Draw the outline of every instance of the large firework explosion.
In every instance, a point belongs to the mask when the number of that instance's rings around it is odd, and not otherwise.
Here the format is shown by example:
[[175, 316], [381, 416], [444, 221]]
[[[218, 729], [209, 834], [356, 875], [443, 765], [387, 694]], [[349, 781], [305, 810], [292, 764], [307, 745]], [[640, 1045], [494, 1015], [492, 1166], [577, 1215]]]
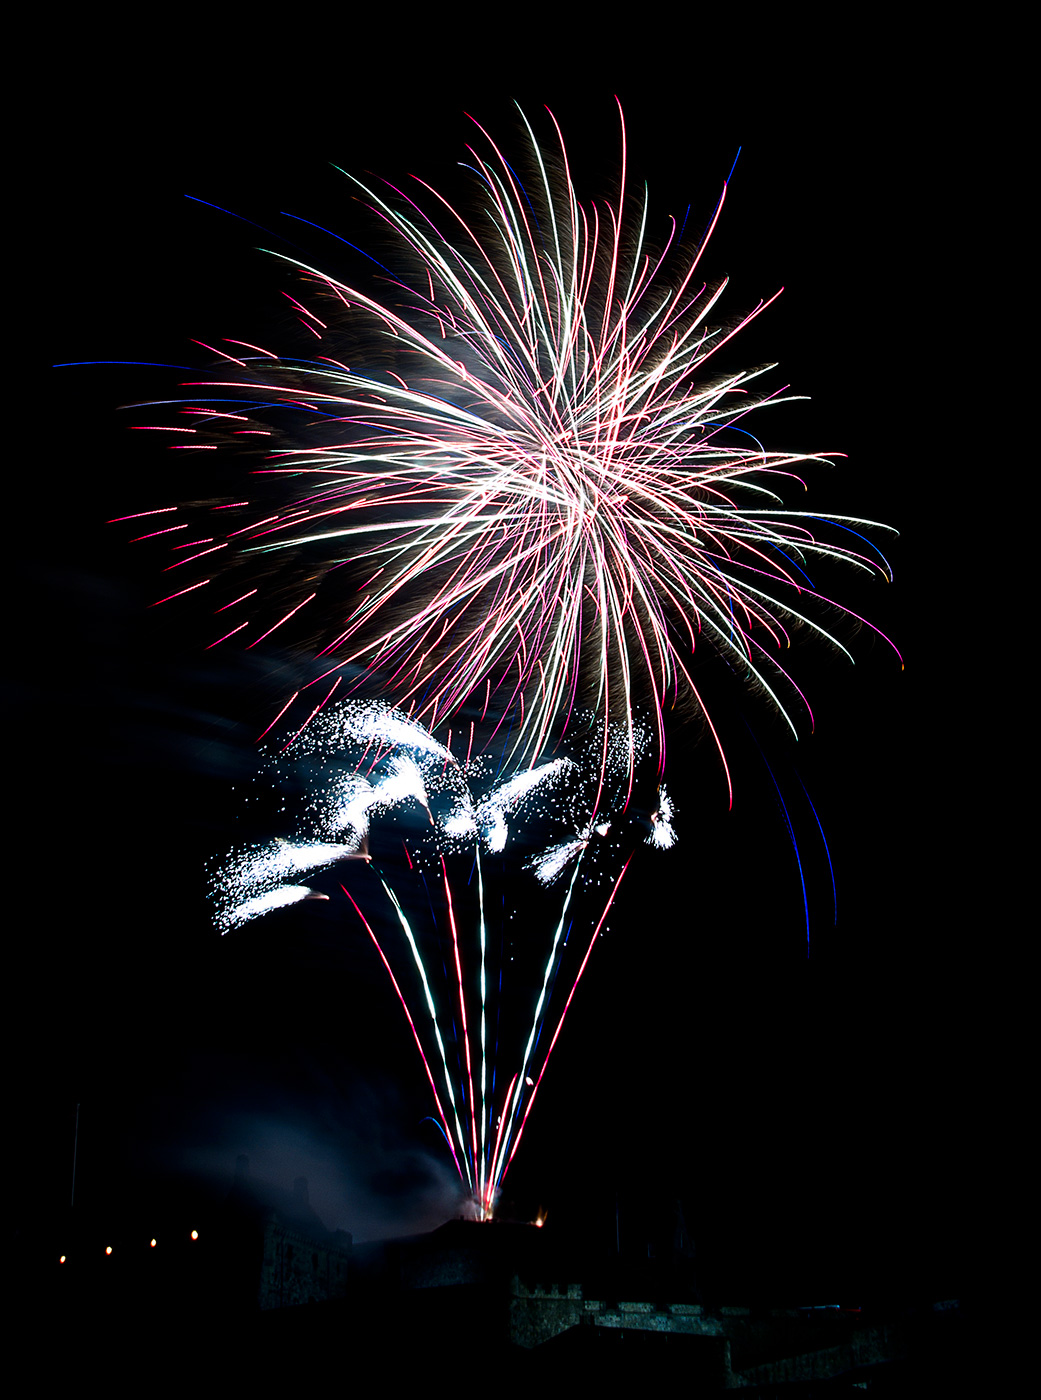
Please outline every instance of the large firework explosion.
[[[702, 236], [689, 246], [674, 222], [658, 249], [648, 241], [649, 202], [627, 193], [624, 124], [620, 189], [614, 202], [579, 203], [560, 129], [543, 148], [525, 119], [527, 168], [513, 165], [485, 132], [470, 156], [478, 193], [470, 216], [421, 181], [410, 191], [347, 180], [397, 249], [374, 282], [356, 285], [296, 259], [292, 312], [311, 344], [307, 356], [234, 341], [211, 347], [221, 364], [185, 385], [177, 420], [138, 424], [169, 435], [176, 450], [206, 454], [214, 489], [192, 505], [125, 514], [139, 540], [159, 540], [174, 550], [159, 603], [209, 600], [207, 647], [295, 643], [320, 663], [268, 727], [277, 751], [315, 764], [311, 819], [293, 838], [229, 856], [214, 875], [218, 925], [226, 931], [297, 898], [346, 896], [381, 957], [412, 1029], [456, 1168], [483, 1213], [490, 1211], [628, 856], [621, 853], [604, 910], [589, 917], [592, 939], [572, 975], [559, 977], [576, 879], [589, 851], [631, 801], [636, 767], [647, 753], [662, 776], [670, 711], [696, 715], [727, 759], [696, 674], [695, 654], [705, 647], [774, 705], [795, 733], [806, 701], [782, 658], [797, 631], [847, 651], [826, 617], [845, 611], [819, 594], [808, 571], [823, 560], [888, 577], [888, 565], [863, 533], [869, 522], [790, 509], [785, 500], [804, 466], [837, 455], [766, 450], [749, 426], [785, 397], [760, 387], [766, 369], [727, 371], [719, 353], [769, 302], [728, 324], [719, 319], [724, 285], [702, 282], [701, 259], [724, 205], [726, 186]], [[466, 846], [481, 890], [481, 853], [507, 847], [507, 814], [525, 782], [557, 801], [570, 829], [526, 855], [532, 875], [564, 889], [532, 1007], [524, 1007], [507, 1089], [487, 1083], [487, 926], [480, 893], [474, 923], [477, 956], [463, 957], [447, 857]], [[343, 875], [329, 890], [297, 878], [369, 859], [369, 824], [406, 803], [427, 811], [443, 918], [437, 931], [455, 975], [435, 996], [417, 932], [391, 880], [368, 872], [368, 889]], [[670, 844], [669, 804], [661, 798], [650, 823], [651, 844]], [[392, 908], [407, 957], [397, 958], [378, 926]], [[477, 797], [473, 759], [483, 751], [495, 758]], [[570, 773], [584, 797], [560, 797]], [[344, 697], [381, 696], [375, 710]]]
[[176, 449], [219, 454], [210, 479], [222, 483], [227, 453], [259, 452], [245, 476], [237, 454], [233, 487], [196, 509], [131, 516], [141, 539], [161, 539], [175, 551], [165, 602], [205, 589], [212, 602], [209, 645], [257, 645], [297, 637], [323, 657], [302, 722], [336, 690], [375, 692], [411, 713], [432, 731], [479, 727], [511, 767], [536, 763], [582, 711], [633, 731], [635, 713], [649, 715], [663, 765], [668, 710], [693, 707], [723, 749], [693, 673], [694, 653], [707, 645], [775, 705], [794, 731], [807, 702], [782, 661], [795, 631], [815, 634], [845, 652], [807, 570], [822, 559], [889, 576], [885, 561], [862, 534], [869, 523], [786, 508], [784, 488], [801, 485], [799, 467], [834, 455], [766, 450], [749, 425], [784, 397], [759, 387], [764, 370], [716, 373], [719, 351], [769, 303], [727, 326], [718, 320], [724, 285], [701, 281], [701, 259], [723, 207], [725, 187], [703, 237], [688, 249], [673, 221], [660, 251], [648, 245], [648, 196], [635, 203], [627, 193], [624, 123], [620, 190], [616, 203], [579, 203], [560, 131], [546, 155], [525, 119], [531, 173], [523, 179], [483, 130], [484, 151], [471, 149], [476, 215], [461, 213], [419, 179], [413, 192], [350, 183], [398, 244], [394, 270], [367, 291], [298, 261], [294, 314], [314, 344], [307, 359], [231, 340], [179, 410], [180, 423], [142, 424], [173, 436]]

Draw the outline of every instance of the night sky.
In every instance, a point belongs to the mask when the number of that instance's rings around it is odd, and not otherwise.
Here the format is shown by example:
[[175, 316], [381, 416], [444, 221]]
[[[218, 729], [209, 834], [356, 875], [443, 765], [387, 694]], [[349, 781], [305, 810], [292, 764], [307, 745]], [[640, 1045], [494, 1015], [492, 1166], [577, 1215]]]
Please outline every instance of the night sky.
[[[728, 717], [737, 792], [732, 814], [711, 748], [692, 730], [671, 737], [668, 775], [681, 843], [669, 853], [640, 850], [578, 997], [507, 1185], [508, 1206], [522, 1219], [538, 1210], [597, 1250], [613, 1243], [616, 1201], [629, 1249], [681, 1198], [705, 1287], [732, 1297], [827, 1302], [902, 1293], [946, 1297], [964, 1288], [974, 1023], [966, 950], [981, 922], [985, 860], [978, 852], [983, 763], [973, 717], [948, 694], [960, 623], [939, 600], [952, 573], [942, 501], [950, 483], [938, 421], [959, 407], [935, 368], [950, 328], [937, 313], [950, 256], [938, 234], [957, 136], [934, 121], [940, 90], [910, 95], [899, 61], [885, 60], [899, 118], [879, 125], [866, 78], [815, 97], [809, 71], [762, 85], [745, 70], [711, 81], [698, 64], [680, 81], [625, 77], [451, 83], [438, 63], [422, 82], [357, 77], [357, 53], [339, 78], [334, 44], [311, 52], [306, 73], [236, 57], [234, 46], [134, 73], [62, 61], [63, 148], [52, 164], [51, 359], [206, 363], [190, 338], [270, 339], [281, 318], [266, 234], [183, 196], [193, 194], [284, 235], [335, 273], [358, 265], [317, 232], [289, 233], [286, 209], [364, 245], [373, 228], [331, 165], [453, 187], [473, 112], [494, 135], [510, 131], [509, 97], [534, 112], [545, 101], [562, 124], [580, 197], [605, 195], [617, 165], [616, 90], [626, 110], [632, 182], [649, 180], [654, 234], [671, 215], [705, 223], [740, 146], [742, 150], [705, 273], [730, 276], [725, 309], [735, 315], [785, 286], [781, 300], [737, 339], [734, 363], [780, 362], [770, 381], [812, 396], [760, 423], [766, 446], [845, 451], [849, 460], [812, 478], [814, 506], [893, 523], [895, 586], [829, 574], [830, 592], [897, 640], [908, 668], [865, 631], [852, 639], [857, 666], [812, 646], [794, 664], [818, 723], [796, 746], [761, 704], [742, 700]], [[177, 393], [170, 371], [111, 366], [56, 370], [39, 418], [40, 452], [21, 464], [34, 525], [24, 551], [10, 730], [28, 860], [17, 937], [33, 1030], [16, 1076], [26, 1165], [20, 1222], [59, 1221], [67, 1204], [75, 1107], [80, 1108], [78, 1199], [91, 1210], [227, 1182], [242, 1151], [256, 1173], [285, 1187], [304, 1174], [323, 1220], [363, 1238], [432, 1228], [457, 1208], [455, 1184], [408, 1031], [369, 946], [338, 902], [306, 904], [220, 939], [209, 922], [204, 865], [268, 813], [244, 816], [243, 796], [257, 794], [255, 737], [282, 705], [296, 661], [280, 654], [205, 654], [191, 624], [158, 608], [157, 557], [136, 554], [106, 518], [194, 494], [190, 466], [127, 430], [118, 405]], [[757, 740], [784, 794], [805, 866], [810, 936], [791, 842]], [[839, 892], [836, 924], [821, 841], [802, 783], [826, 831]]]

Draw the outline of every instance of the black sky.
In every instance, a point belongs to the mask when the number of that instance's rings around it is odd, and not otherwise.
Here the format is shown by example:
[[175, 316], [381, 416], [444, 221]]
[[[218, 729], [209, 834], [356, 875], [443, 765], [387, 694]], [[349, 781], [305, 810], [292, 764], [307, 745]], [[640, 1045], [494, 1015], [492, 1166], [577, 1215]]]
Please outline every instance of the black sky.
[[[708, 255], [708, 276], [729, 275], [728, 308], [736, 313], [785, 285], [783, 298], [741, 338], [740, 362], [780, 361], [772, 379], [813, 397], [769, 424], [769, 444], [846, 451], [849, 461], [815, 483], [815, 505], [893, 523], [896, 586], [832, 583], [836, 594], [896, 638], [908, 667], [861, 635], [853, 671], [822, 653], [800, 668], [819, 723], [795, 749], [754, 705], [746, 710], [790, 803], [810, 886], [810, 958], [792, 849], [761, 761], [746, 743], [731, 816], [704, 748], [679, 735], [669, 776], [682, 844], [634, 869], [584, 986], [510, 1182], [516, 1209], [575, 1220], [596, 1240], [613, 1230], [613, 1199], [628, 1201], [634, 1232], [659, 1201], [681, 1196], [706, 1270], [734, 1295], [799, 1285], [821, 1294], [964, 1288], [964, 1241], [950, 1225], [963, 1204], [975, 1054], [965, 952], [982, 920], [978, 747], [961, 706], [948, 700], [957, 627], [947, 605], [945, 418], [958, 404], [936, 369], [949, 329], [939, 310], [950, 265], [943, 215], [960, 129], [946, 91], [911, 87], [904, 61], [886, 56], [887, 120], [878, 120], [874, 79], [827, 82], [807, 63], [766, 80], [729, 60], [689, 63], [668, 78], [542, 79], [546, 63], [499, 82], [449, 81], [441, 62], [376, 68], [309, 43], [307, 63], [180, 45], [165, 64], [63, 63], [57, 98], [64, 136], [52, 159], [51, 359], [194, 362], [190, 339], [264, 334], [277, 292], [256, 228], [183, 197], [190, 194], [282, 232], [286, 209], [364, 244], [368, 226], [330, 166], [451, 183], [475, 115], [495, 134], [509, 125], [508, 98], [558, 115], [582, 193], [604, 194], [618, 160], [614, 90], [625, 104], [632, 175], [650, 181], [652, 218], [706, 219], [741, 146], [725, 214]], [[54, 371], [27, 496], [42, 528], [24, 551], [29, 624], [14, 659], [18, 759], [31, 879], [24, 911], [25, 988], [36, 1028], [20, 1075], [29, 1150], [40, 1171], [31, 1210], [57, 1214], [64, 1204], [74, 1104], [81, 1107], [81, 1193], [97, 1202], [168, 1172], [228, 1175], [240, 1150], [270, 1174], [308, 1175], [332, 1225], [372, 1234], [434, 1225], [452, 1190], [401, 1016], [326, 904], [220, 943], [208, 924], [202, 863], [225, 846], [255, 761], [252, 737], [276, 708], [284, 679], [257, 663], [222, 669], [175, 620], [150, 610], [155, 574], [102, 524], [153, 494], [165, 464], [130, 439], [115, 406], [169, 389], [162, 371], [106, 367]], [[830, 884], [796, 772], [817, 805], [836, 867], [839, 922], [830, 924]]]

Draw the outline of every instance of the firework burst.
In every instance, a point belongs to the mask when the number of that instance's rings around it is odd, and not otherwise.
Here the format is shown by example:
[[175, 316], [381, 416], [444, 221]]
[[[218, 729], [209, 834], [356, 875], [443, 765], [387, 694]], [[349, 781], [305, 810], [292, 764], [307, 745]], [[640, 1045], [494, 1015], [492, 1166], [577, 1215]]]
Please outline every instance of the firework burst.
[[[489, 1216], [517, 1148], [569, 1008], [637, 844], [658, 845], [664, 799], [643, 820], [594, 818], [594, 804], [619, 806], [628, 790], [628, 742], [603, 744], [595, 724], [577, 759], [559, 757], [506, 779], [496, 779], [484, 759], [461, 765], [416, 722], [380, 704], [357, 702], [335, 705], [315, 719], [291, 754], [272, 752], [264, 776], [298, 795], [299, 807], [291, 836], [234, 850], [216, 864], [211, 879], [216, 925], [227, 934], [278, 908], [309, 899], [345, 898], [373, 944], [409, 1024], [455, 1166], [482, 1219]], [[504, 905], [486, 898], [488, 881], [505, 878], [525, 915], [523, 931], [491, 918], [487, 910]], [[609, 754], [606, 787], [598, 776], [602, 753]], [[649, 736], [637, 729], [637, 748], [646, 751]], [[517, 863], [513, 853], [524, 848], [535, 853]]]
[[257, 645], [303, 633], [323, 658], [303, 723], [337, 690], [373, 688], [428, 727], [483, 721], [510, 769], [536, 764], [582, 710], [603, 720], [602, 733], [627, 733], [633, 770], [637, 712], [649, 714], [663, 764], [667, 710], [680, 702], [694, 707], [717, 736], [691, 670], [694, 651], [707, 644], [766, 694], [794, 728], [804, 698], [781, 661], [795, 627], [844, 646], [825, 629], [808, 569], [823, 558], [888, 576], [886, 562], [860, 533], [867, 522], [786, 509], [782, 493], [803, 464], [832, 457], [766, 450], [747, 426], [749, 412], [783, 400], [756, 388], [762, 372], [716, 373], [718, 351], [769, 302], [727, 330], [716, 323], [723, 287], [704, 284], [699, 268], [727, 191], [696, 248], [685, 249], [673, 223], [661, 253], [647, 245], [648, 203], [629, 200], [623, 122], [621, 189], [616, 202], [580, 204], [556, 121], [551, 163], [524, 117], [531, 175], [522, 179], [488, 135], [470, 152], [482, 215], [472, 220], [419, 179], [413, 194], [351, 183], [400, 245], [400, 266], [379, 296], [301, 263], [294, 312], [313, 340], [313, 359], [288, 358], [237, 341], [218, 351], [224, 367], [197, 384], [172, 435], [178, 450], [260, 447], [264, 458], [241, 496], [210, 504], [202, 531], [175, 511], [147, 523], [138, 538], [159, 537], [176, 551], [167, 602], [202, 590], [214, 600], [210, 645]]
[[[212, 479], [204, 502], [129, 515], [135, 539], [170, 546], [169, 582], [155, 602], [206, 604], [209, 648], [295, 645], [318, 663], [264, 733], [279, 733], [271, 768], [292, 767], [307, 802], [292, 835], [231, 852], [212, 874], [217, 926], [226, 933], [300, 899], [339, 900], [354, 928], [364, 927], [407, 1018], [459, 1176], [486, 1217], [513, 1159], [576, 991], [639, 840], [663, 850], [675, 844], [674, 804], [662, 784], [669, 710], [696, 714], [726, 756], [702, 693], [696, 655], [703, 647], [771, 701], [795, 733], [807, 704], [783, 659], [797, 631], [847, 651], [822, 620], [839, 608], [817, 591], [810, 569], [833, 563], [889, 578], [888, 565], [869, 539], [870, 521], [792, 510], [785, 501], [806, 465], [839, 455], [767, 450], [748, 425], [786, 396], [760, 387], [765, 369], [730, 371], [719, 352], [770, 303], [725, 326], [718, 310], [726, 283], [706, 284], [700, 266], [725, 202], [726, 186], [701, 238], [690, 247], [673, 221], [659, 250], [648, 241], [649, 201], [628, 194], [624, 121], [617, 198], [580, 203], [560, 128], [543, 147], [522, 113], [528, 160], [521, 174], [482, 128], [468, 163], [479, 194], [472, 218], [420, 179], [407, 191], [345, 179], [397, 247], [385, 278], [363, 283], [276, 253], [297, 275], [289, 302], [309, 349], [292, 357], [237, 340], [210, 347], [221, 363], [184, 386], [179, 422], [149, 422], [177, 451], [202, 452]], [[505, 978], [507, 935], [490, 931], [484, 887], [498, 859], [524, 920], [535, 962], [515, 987]], [[642, 815], [632, 803], [638, 765], [656, 766], [655, 796]], [[396, 826], [400, 839], [390, 860], [378, 834]], [[523, 834], [536, 810], [545, 817], [537, 840]]]

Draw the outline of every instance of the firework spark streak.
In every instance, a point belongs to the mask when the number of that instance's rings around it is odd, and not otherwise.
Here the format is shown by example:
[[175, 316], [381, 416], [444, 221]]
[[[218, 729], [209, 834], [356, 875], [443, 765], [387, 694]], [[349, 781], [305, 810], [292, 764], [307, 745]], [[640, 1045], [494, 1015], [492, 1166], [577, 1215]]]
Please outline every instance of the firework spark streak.
[[[415, 721], [371, 701], [333, 706], [315, 720], [292, 755], [276, 751], [268, 762], [268, 777], [303, 791], [303, 808], [293, 837], [233, 852], [216, 866], [211, 881], [218, 928], [228, 933], [277, 908], [309, 898], [329, 899], [321, 884], [344, 892], [382, 962], [410, 1027], [459, 1176], [482, 1218], [491, 1214], [574, 995], [622, 878], [611, 875], [609, 898], [591, 894], [593, 867], [620, 862], [625, 870], [624, 843], [657, 845], [667, 799], [629, 824], [623, 841], [608, 841], [613, 823], [590, 818], [593, 802], [604, 800], [598, 761], [608, 753], [608, 790], [621, 801], [628, 790], [629, 737], [605, 744], [596, 729], [578, 759], [558, 759], [500, 781], [491, 776], [486, 759], [461, 765]], [[526, 863], [539, 890], [563, 876], [545, 962], [537, 973], [530, 960], [539, 956], [537, 932], [501, 936], [494, 1006], [489, 997], [490, 950], [482, 849], [494, 857], [509, 848], [562, 825], [573, 833]], [[397, 878], [368, 848], [377, 823], [389, 829], [396, 824], [409, 852], [409, 867], [429, 869], [442, 895], [432, 928], [408, 910]], [[595, 928], [578, 969], [567, 957], [568, 934], [586, 916]], [[504, 985], [506, 937], [529, 969], [516, 986]], [[448, 868], [465, 855], [477, 879], [458, 891]], [[498, 1062], [514, 1057], [516, 1068], [504, 1093]], [[650, 746], [647, 731], [638, 728], [634, 738], [641, 753]], [[344, 862], [361, 859], [368, 867], [349, 877]], [[295, 883], [303, 872], [312, 872], [313, 886]], [[524, 884], [515, 871], [510, 886]]]
[[[692, 673], [691, 657], [702, 643], [721, 653], [777, 706], [793, 730], [806, 701], [780, 660], [795, 628], [847, 649], [812, 616], [822, 602], [807, 571], [823, 560], [889, 576], [885, 560], [861, 534], [868, 522], [787, 509], [780, 489], [797, 483], [799, 466], [839, 455], [767, 451], [747, 427], [749, 412], [784, 400], [756, 388], [762, 371], [716, 372], [718, 351], [770, 303], [762, 303], [730, 330], [712, 323], [724, 287], [704, 284], [697, 269], [724, 205], [725, 187], [701, 243], [686, 250], [673, 222], [660, 255], [649, 250], [647, 197], [635, 205], [627, 193], [624, 121], [620, 191], [615, 203], [580, 204], [556, 121], [550, 158], [521, 113], [530, 143], [526, 182], [480, 127], [484, 151], [469, 150], [484, 216], [476, 222], [418, 178], [414, 196], [348, 180], [401, 245], [401, 264], [381, 298], [298, 261], [303, 288], [290, 303], [323, 350], [317, 359], [288, 359], [229, 340], [223, 367], [198, 383], [177, 448], [269, 443], [250, 495], [207, 511], [204, 528], [187, 540], [166, 515], [160, 523], [182, 567], [204, 559], [205, 581], [163, 595], [170, 603], [204, 587], [221, 616], [210, 645], [284, 641], [307, 627], [328, 662], [322, 677], [375, 688], [433, 729], [465, 712], [500, 716], [493, 739], [510, 770], [536, 765], [580, 707], [633, 734], [634, 711], [651, 715], [662, 771], [667, 709], [681, 699], [695, 706], [724, 754]], [[277, 569], [296, 561], [291, 584], [243, 593], [241, 573]], [[374, 368], [351, 369], [343, 340]]]

